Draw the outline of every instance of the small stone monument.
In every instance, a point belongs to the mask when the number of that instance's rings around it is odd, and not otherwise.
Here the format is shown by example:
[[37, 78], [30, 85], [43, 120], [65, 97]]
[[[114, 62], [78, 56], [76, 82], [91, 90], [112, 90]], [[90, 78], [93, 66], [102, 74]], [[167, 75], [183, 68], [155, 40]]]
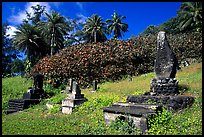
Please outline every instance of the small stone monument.
[[96, 92], [97, 88], [97, 81], [95, 80], [93, 80], [93, 89], [89, 92]]
[[68, 85], [65, 90], [65, 94], [66, 92], [67, 94], [72, 92], [73, 79], [71, 78], [70, 77], [68, 84]]
[[175, 55], [171, 49], [167, 40], [166, 35], [164, 31], [160, 31], [158, 34], [157, 41], [157, 51], [155, 65], [155, 70], [156, 78], [152, 79], [151, 84], [150, 90], [154, 93], [156, 94], [173, 95], [178, 94], [178, 82], [175, 77], [176, 75], [176, 71], [178, 66], [178, 62]]
[[24, 99], [39, 99], [44, 97], [43, 83], [44, 75], [38, 73], [34, 73], [33, 76], [34, 81], [33, 86], [34, 87], [29, 87], [27, 93], [24, 93], [23, 98]]
[[79, 86], [76, 81], [73, 81], [72, 84], [71, 88], [72, 86], [72, 88], [70, 93], [69, 93], [67, 98], [62, 101], [62, 113], [69, 114], [71, 114], [73, 110], [76, 106], [81, 104], [85, 102], [88, 99], [84, 98], [84, 96], [85, 95], [81, 94], [81, 90], [80, 90]]

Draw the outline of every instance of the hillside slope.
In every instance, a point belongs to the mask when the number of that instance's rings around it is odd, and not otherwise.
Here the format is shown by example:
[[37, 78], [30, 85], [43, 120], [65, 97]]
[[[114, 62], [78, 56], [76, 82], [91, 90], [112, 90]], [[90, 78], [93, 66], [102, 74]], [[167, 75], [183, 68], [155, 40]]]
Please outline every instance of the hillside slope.
[[[139, 132], [135, 130], [131, 129], [125, 125], [117, 124], [111, 127], [107, 127], [104, 122], [102, 109], [100, 108], [111, 105], [114, 102], [120, 101], [124, 102], [128, 95], [138, 95], [143, 93], [149, 90], [150, 82], [155, 75], [154, 73], [149, 73], [137, 77], [133, 77], [133, 81], [128, 81], [128, 79], [124, 79], [116, 82], [107, 82], [99, 85], [99, 90], [94, 93], [88, 91], [92, 89], [82, 89], [82, 93], [89, 100], [74, 110], [74, 112], [70, 115], [66, 115], [61, 113], [60, 111], [53, 113], [47, 110], [45, 104], [50, 100], [45, 100], [38, 105], [19, 113], [8, 115], [2, 114], [2, 135], [15, 134], [21, 134], [25, 135], [32, 134], [38, 135], [39, 134], [57, 135], [60, 134], [64, 135], [73, 134], [95, 134], [99, 135], [118, 134], [139, 134]], [[151, 130], [146, 134], [169, 134], [174, 135], [179, 134], [186, 135], [190, 134], [201, 135], [202, 133], [202, 63], [197, 63], [181, 69], [177, 74], [176, 77], [179, 81], [180, 88], [180, 92], [192, 94], [195, 98], [195, 101], [192, 107], [186, 109], [171, 115], [171, 119], [168, 119], [168, 122], [157, 125], [157, 128]], [[8, 99], [8, 97], [12, 95], [14, 91], [21, 95], [20, 89], [16, 89], [19, 79], [20, 78], [12, 78], [18, 80], [12, 82], [9, 87], [7, 83], [13, 79], [3, 79], [2, 83], [3, 87], [2, 96], [3, 100]], [[20, 86], [23, 90], [29, 86], [25, 84], [24, 86]], [[131, 133], [127, 132], [131, 130]]]

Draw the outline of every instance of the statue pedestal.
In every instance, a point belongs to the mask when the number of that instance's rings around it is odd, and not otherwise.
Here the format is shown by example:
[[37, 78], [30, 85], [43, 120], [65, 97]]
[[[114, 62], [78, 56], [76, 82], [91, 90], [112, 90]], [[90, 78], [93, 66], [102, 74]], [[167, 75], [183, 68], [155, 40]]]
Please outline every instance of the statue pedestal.
[[166, 78], [161, 80], [153, 79], [152, 79], [150, 87], [150, 92], [152, 92], [156, 95], [175, 95], [179, 94], [178, 87], [178, 80], [176, 80], [176, 78]]

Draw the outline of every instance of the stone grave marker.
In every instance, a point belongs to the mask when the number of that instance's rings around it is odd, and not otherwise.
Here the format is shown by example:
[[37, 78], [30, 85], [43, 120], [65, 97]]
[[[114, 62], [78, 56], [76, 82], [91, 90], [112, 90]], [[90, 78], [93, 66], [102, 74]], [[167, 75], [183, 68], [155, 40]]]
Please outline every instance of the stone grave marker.
[[93, 84], [92, 82], [93, 86], [92, 84], [93, 88], [90, 92], [96, 92], [97, 90], [97, 81], [95, 80], [93, 80]]
[[34, 73], [33, 76], [34, 81], [33, 83], [33, 87], [29, 87], [26, 93], [23, 94], [23, 98], [21, 99], [10, 99], [8, 102], [8, 111], [7, 109], [6, 114], [8, 114], [24, 110], [25, 109], [29, 108], [29, 105], [34, 104], [32, 105], [40, 103], [41, 99], [44, 97], [45, 93], [43, 89], [43, 80], [44, 76], [43, 75], [38, 73]]
[[69, 94], [70, 93], [72, 92], [72, 88], [73, 82], [74, 81], [71, 77], [68, 82], [68, 85], [66, 86], [65, 93]]
[[69, 93], [67, 98], [63, 100], [62, 101], [62, 113], [69, 114], [71, 114], [73, 110], [76, 106], [81, 104], [85, 102], [86, 101], [88, 100], [85, 97], [84, 99], [84, 94], [81, 94], [81, 91], [79, 86], [77, 82], [75, 81], [73, 81], [72, 84], [72, 89], [71, 93]]

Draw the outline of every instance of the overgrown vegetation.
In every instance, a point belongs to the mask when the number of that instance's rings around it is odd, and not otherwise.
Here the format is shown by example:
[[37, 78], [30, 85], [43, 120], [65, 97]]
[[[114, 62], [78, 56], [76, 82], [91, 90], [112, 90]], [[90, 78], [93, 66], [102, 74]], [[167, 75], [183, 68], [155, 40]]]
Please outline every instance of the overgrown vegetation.
[[[46, 103], [50, 101], [57, 102], [61, 100], [60, 89], [52, 89], [53, 92], [57, 93], [49, 100], [43, 100], [41, 103], [21, 112], [16, 113], [9, 115], [2, 114], [2, 134], [5, 135], [11, 134], [38, 135], [80, 135], [84, 134], [89, 135], [122, 135], [127, 134], [138, 135], [142, 134], [137, 129], [133, 128], [126, 123], [126, 121], [117, 121], [110, 126], [106, 126], [104, 121], [102, 108], [110, 105], [114, 102], [125, 102], [128, 95], [139, 95], [149, 90], [150, 83], [151, 79], [155, 77], [155, 73], [150, 73], [137, 77], [133, 77], [133, 81], [130, 81], [126, 78], [122, 80], [114, 82], [107, 82], [98, 85], [100, 89], [94, 93], [89, 92], [92, 88], [82, 89], [82, 92], [88, 100], [76, 108], [71, 115], [62, 114], [59, 105], [52, 110], [47, 111]], [[152, 119], [151, 128], [146, 134], [155, 135], [155, 134], [162, 135], [178, 135], [176, 134], [185, 135], [202, 135], [202, 63], [195, 63], [178, 71], [176, 78], [179, 80], [179, 85], [186, 85], [190, 88], [181, 92], [191, 94], [195, 97], [195, 102], [191, 107], [175, 113], [171, 113], [165, 110], [154, 119]], [[22, 95], [30, 85], [31, 80], [27, 81], [26, 79], [18, 77], [3, 79], [2, 98], [4, 102], [12, 96], [12, 98], [17, 98]], [[6, 108], [5, 102], [2, 106], [2, 110]], [[28, 84], [22, 85], [23, 81]]]
[[[156, 49], [156, 45], [157, 35], [150, 35], [152, 36], [140, 37], [136, 37], [131, 39], [127, 41], [114, 40], [110, 40], [102, 43], [82, 44], [74, 45], [70, 47], [65, 48], [57, 54], [50, 57], [46, 57], [39, 61], [35, 67], [33, 68], [32, 72], [36, 71], [45, 75], [47, 79], [52, 80], [56, 83], [62, 82], [66, 82], [67, 79], [72, 78], [76, 79], [80, 85], [85, 87], [91, 84], [93, 80], [97, 80], [98, 82], [111, 81], [119, 80], [126, 75], [134, 76], [135, 75], [142, 74], [153, 71]], [[192, 64], [193, 60], [198, 61], [202, 61], [202, 33], [196, 32], [188, 32], [190, 33], [178, 34], [174, 35], [170, 34], [167, 35], [167, 38], [171, 47], [176, 54], [176, 55], [181, 66], [183, 62], [187, 61]]]

